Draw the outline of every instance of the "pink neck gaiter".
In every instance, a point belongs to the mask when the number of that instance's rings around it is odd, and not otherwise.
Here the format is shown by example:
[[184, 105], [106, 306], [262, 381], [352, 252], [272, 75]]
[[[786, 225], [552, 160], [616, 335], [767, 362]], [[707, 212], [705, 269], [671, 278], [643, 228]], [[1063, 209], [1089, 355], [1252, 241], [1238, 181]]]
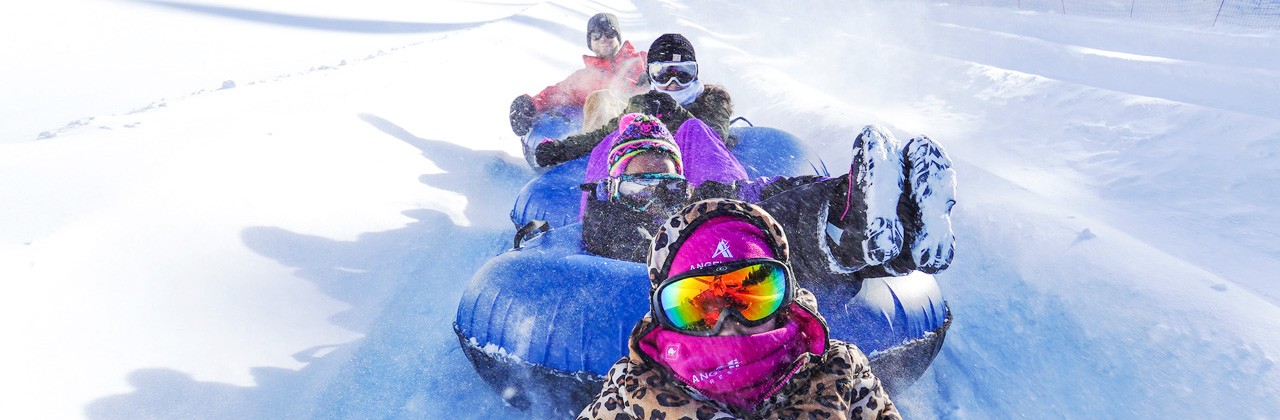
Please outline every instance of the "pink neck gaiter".
[[706, 396], [739, 408], [752, 408], [775, 392], [778, 385], [785, 382], [791, 373], [786, 371], [803, 352], [806, 346], [798, 336], [800, 328], [795, 321], [789, 321], [783, 327], [763, 333], [743, 336], [724, 336], [702, 337], [687, 335], [659, 328], [655, 332], [655, 347], [650, 355], [667, 367], [680, 379]]

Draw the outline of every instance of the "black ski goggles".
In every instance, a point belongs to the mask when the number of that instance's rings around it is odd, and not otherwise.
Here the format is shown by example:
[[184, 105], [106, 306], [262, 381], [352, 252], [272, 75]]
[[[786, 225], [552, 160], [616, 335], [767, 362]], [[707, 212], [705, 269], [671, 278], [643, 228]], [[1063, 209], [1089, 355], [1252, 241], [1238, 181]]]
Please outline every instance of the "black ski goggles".
[[619, 34], [615, 31], [611, 30], [606, 30], [602, 31], [595, 31], [590, 34], [590, 39], [593, 41], [598, 41], [602, 39], [613, 38], [617, 38]]

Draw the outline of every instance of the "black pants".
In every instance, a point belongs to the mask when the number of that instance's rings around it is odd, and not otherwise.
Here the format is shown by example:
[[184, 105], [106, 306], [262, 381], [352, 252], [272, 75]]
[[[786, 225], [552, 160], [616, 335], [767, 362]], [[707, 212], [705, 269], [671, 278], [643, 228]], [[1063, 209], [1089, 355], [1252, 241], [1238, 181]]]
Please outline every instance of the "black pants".
[[[852, 264], [848, 255], [861, 255], [863, 249], [854, 249], [861, 244], [846, 244], [841, 246], [828, 239], [826, 232], [827, 224], [832, 212], [844, 213], [848, 186], [847, 175], [833, 178], [803, 177], [780, 180], [766, 188], [758, 204], [772, 215], [784, 228], [791, 247], [791, 264], [796, 276], [803, 282], [807, 279], [824, 279], [835, 282], [853, 282], [856, 287], [864, 277], [880, 277], [909, 272], [915, 268], [907, 250], [885, 264], [891, 266]], [[866, 206], [852, 205], [844, 217], [866, 219]], [[900, 210], [899, 219], [905, 215]], [[902, 220], [905, 226], [909, 221]]]

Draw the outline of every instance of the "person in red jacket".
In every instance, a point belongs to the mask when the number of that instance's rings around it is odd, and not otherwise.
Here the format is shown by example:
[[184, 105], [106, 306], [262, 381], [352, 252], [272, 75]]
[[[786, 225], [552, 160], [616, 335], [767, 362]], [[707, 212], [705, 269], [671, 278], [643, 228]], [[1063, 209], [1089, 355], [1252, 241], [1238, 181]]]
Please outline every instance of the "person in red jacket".
[[[623, 98], [648, 90], [645, 74], [646, 53], [635, 49], [629, 41], [623, 41], [619, 32], [617, 16], [607, 13], [598, 13], [588, 21], [587, 40], [589, 48], [595, 55], [583, 55], [584, 68], [577, 70], [562, 81], [547, 87], [535, 95], [521, 95], [512, 102], [510, 110], [510, 120], [513, 131], [516, 135], [523, 136], [528, 133], [534, 116], [550, 109], [565, 106], [584, 107], [584, 119], [591, 119], [593, 106], [588, 106], [588, 97], [598, 91], [608, 91], [608, 96], [598, 99], [603, 107], [608, 107], [622, 100], [609, 100], [609, 96]], [[593, 112], [613, 117], [618, 113], [601, 110]]]

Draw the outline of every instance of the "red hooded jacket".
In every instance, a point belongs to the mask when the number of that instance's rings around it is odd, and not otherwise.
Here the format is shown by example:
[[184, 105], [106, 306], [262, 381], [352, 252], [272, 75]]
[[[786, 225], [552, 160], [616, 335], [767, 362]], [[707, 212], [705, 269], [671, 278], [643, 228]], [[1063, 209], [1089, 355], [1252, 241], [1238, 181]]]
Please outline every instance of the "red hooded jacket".
[[550, 108], [567, 105], [582, 106], [590, 93], [598, 90], [609, 89], [618, 91], [625, 98], [636, 92], [640, 78], [645, 74], [646, 51], [637, 52], [629, 41], [624, 41], [618, 52], [609, 60], [590, 55], [583, 55], [584, 68], [576, 71], [560, 82], [546, 88], [532, 98], [536, 110], [540, 112]]

